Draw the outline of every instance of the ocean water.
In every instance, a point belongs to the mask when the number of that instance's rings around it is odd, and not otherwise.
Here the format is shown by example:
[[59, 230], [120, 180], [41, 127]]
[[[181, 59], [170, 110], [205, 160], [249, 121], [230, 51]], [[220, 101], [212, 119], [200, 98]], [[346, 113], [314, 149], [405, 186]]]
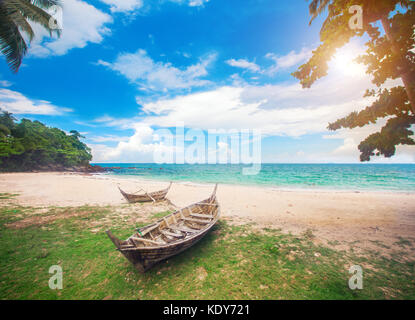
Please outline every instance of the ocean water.
[[215, 183], [268, 186], [284, 189], [339, 190], [358, 190], [408, 192], [415, 193], [415, 164], [262, 164], [260, 172], [256, 175], [243, 175], [242, 170], [247, 165], [219, 164], [197, 164], [193, 165], [183, 164], [132, 164], [109, 163], [100, 165], [104, 167], [120, 167], [106, 174], [113, 176], [127, 178], [136, 178], [178, 182], [209, 183]]

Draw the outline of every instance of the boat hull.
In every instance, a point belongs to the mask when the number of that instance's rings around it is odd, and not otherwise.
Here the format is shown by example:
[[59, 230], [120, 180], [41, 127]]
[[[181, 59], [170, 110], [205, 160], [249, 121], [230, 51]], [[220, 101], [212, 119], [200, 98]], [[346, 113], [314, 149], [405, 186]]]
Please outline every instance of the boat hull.
[[143, 248], [132, 250], [121, 250], [121, 252], [134, 266], [139, 272], [143, 273], [158, 263], [182, 252], [194, 245], [202, 239], [211, 229], [211, 227], [196, 236], [190, 241], [183, 242], [171, 247], [163, 247], [154, 249], [150, 248]]
[[130, 203], [160, 201], [164, 200], [171, 186], [171, 182], [169, 186], [169, 187], [163, 190], [153, 192], [146, 194], [131, 194], [124, 192], [121, 188], [117, 187], [125, 199]]

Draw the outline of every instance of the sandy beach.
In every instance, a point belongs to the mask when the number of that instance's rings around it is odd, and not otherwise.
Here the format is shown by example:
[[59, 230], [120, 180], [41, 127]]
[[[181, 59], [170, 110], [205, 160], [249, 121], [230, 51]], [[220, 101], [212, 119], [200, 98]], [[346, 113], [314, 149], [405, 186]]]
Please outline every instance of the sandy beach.
[[[259, 228], [277, 228], [288, 233], [299, 234], [311, 229], [316, 242], [331, 243], [335, 242], [338, 249], [354, 247], [362, 249], [371, 248], [380, 241], [392, 251], [400, 238], [415, 239], [415, 194], [407, 193], [323, 191], [289, 191], [263, 187], [249, 186], [219, 185], [217, 194], [222, 208], [222, 218], [234, 224], [250, 223]], [[130, 192], [134, 192], [141, 188], [148, 191], [158, 190], [166, 186], [166, 182], [131, 179], [121, 179], [103, 175], [99, 176], [68, 173], [12, 173], [0, 175], [0, 193], [14, 193], [19, 195], [14, 199], [18, 205], [36, 207], [98, 205], [125, 206], [126, 202], [117, 189], [117, 185]], [[168, 195], [169, 200], [179, 208], [208, 197], [213, 189], [213, 185], [174, 183]], [[133, 211], [140, 210], [140, 203], [127, 206]]]

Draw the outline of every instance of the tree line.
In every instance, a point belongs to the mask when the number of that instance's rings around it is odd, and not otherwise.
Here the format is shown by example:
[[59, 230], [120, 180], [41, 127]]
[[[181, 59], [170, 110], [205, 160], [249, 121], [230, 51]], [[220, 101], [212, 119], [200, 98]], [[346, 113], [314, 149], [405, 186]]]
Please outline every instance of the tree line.
[[21, 171], [40, 170], [44, 169], [51, 170], [61, 170], [73, 167], [82, 167], [87, 166], [92, 157], [90, 148], [84, 143], [80, 141], [81, 136], [78, 131], [73, 130], [68, 134], [57, 128], [48, 127], [44, 124], [36, 120], [22, 119], [18, 122], [16, 118], [10, 113], [6, 111], [0, 111], [0, 171], [4, 172], [11, 171]]

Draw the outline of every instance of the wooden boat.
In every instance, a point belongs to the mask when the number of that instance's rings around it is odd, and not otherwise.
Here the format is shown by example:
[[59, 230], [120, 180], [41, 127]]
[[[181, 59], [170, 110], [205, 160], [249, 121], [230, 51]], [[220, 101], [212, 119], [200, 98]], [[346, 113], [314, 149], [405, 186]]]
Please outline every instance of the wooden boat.
[[142, 272], [146, 271], [158, 262], [180, 253], [193, 245], [204, 237], [212, 228], [218, 220], [220, 215], [220, 207], [216, 197], [217, 184], [212, 194], [208, 199], [190, 205], [184, 208], [174, 212], [156, 222], [141, 228], [137, 229], [137, 232], [124, 241], [120, 240], [113, 235], [110, 230], [106, 232], [116, 247], [135, 267], [138, 271]]
[[140, 202], [149, 202], [153, 201], [154, 202], [162, 200], [164, 200], [172, 184], [172, 182], [170, 182], [169, 186], [165, 189], [148, 193], [146, 192], [142, 194], [131, 194], [124, 192], [118, 185], [118, 188], [126, 200], [131, 203]]

